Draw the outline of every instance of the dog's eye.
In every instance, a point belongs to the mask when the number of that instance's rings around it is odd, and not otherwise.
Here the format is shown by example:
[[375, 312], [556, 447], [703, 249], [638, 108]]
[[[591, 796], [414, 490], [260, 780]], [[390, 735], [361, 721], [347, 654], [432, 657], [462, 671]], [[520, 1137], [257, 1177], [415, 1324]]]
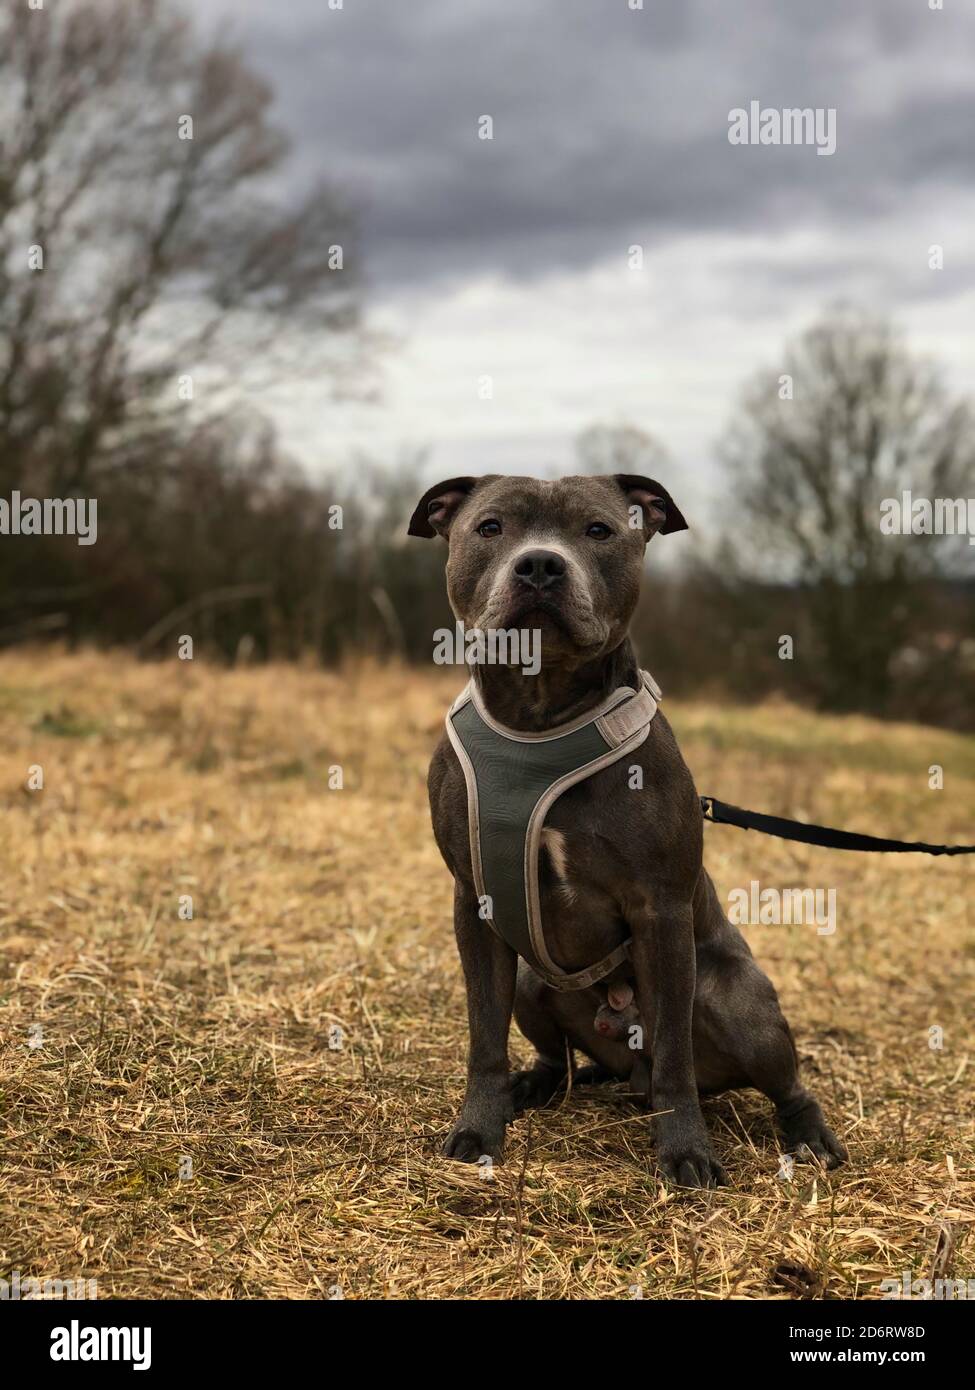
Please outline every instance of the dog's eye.
[[500, 535], [502, 531], [501, 524], [496, 520], [490, 519], [484, 521], [478, 525], [477, 532], [483, 537], [487, 538]]
[[603, 523], [593, 523], [587, 529], [586, 533], [589, 537], [602, 540], [608, 538], [612, 533], [611, 528]]

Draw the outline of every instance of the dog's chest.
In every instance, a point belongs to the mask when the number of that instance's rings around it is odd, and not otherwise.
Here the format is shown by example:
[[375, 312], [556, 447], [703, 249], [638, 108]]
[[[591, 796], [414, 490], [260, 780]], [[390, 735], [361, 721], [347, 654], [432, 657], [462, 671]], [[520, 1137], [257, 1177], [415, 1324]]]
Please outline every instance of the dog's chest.
[[546, 940], [553, 957], [564, 970], [577, 970], [607, 954], [618, 946], [628, 934], [613, 887], [614, 855], [602, 837], [587, 831], [574, 831], [547, 826], [542, 831], [542, 851], [539, 862], [539, 884], [541, 912]]

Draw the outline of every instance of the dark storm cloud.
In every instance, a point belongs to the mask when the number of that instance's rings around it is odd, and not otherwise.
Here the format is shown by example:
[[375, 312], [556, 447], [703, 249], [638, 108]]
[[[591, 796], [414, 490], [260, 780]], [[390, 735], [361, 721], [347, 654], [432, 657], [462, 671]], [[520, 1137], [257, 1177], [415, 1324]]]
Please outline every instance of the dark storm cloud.
[[[204, 19], [228, 14], [250, 60], [267, 74], [278, 92], [278, 112], [296, 142], [287, 178], [295, 188], [326, 176], [345, 186], [363, 209], [372, 278], [391, 284], [482, 272], [531, 277], [624, 254], [627, 245], [696, 232], [855, 226], [860, 219], [896, 212], [937, 188], [972, 185], [971, 136], [975, 101], [957, 66], [975, 42], [975, 16], [948, 0], [945, 12], [931, 11], [924, 0], [818, 0], [814, 6], [763, 0], [645, 0], [644, 11], [629, 10], [627, 0], [345, 0], [342, 11], [330, 11], [325, 0], [197, 0], [194, 11]], [[727, 140], [729, 110], [757, 99], [765, 106], [836, 107], [838, 151], [826, 159], [810, 148], [732, 147]], [[495, 119], [494, 142], [476, 140], [476, 120], [484, 113]]]

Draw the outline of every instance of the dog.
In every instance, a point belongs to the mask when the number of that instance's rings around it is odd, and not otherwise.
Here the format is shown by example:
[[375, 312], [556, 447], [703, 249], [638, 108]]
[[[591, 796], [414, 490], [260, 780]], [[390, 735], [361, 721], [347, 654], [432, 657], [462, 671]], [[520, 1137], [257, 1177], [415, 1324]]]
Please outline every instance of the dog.
[[[580, 972], [630, 938], [622, 958], [607, 978], [584, 988], [557, 988], [487, 923], [477, 885], [469, 822], [469, 785], [456, 746], [446, 732], [431, 759], [428, 786], [435, 841], [454, 880], [454, 927], [466, 984], [470, 1040], [466, 1094], [442, 1152], [458, 1161], [502, 1160], [506, 1127], [519, 1110], [549, 1103], [564, 1083], [575, 1050], [592, 1062], [576, 1080], [635, 1079], [654, 1109], [657, 1160], [666, 1180], [681, 1186], [710, 1189], [727, 1181], [702, 1118], [700, 1095], [753, 1086], [772, 1100], [786, 1152], [833, 1168], [848, 1157], [811, 1093], [800, 1082], [796, 1048], [773, 986], [724, 912], [703, 862], [703, 816], [694, 784], [666, 717], [657, 710], [636, 749], [559, 793], [546, 813], [536, 874], [547, 951], [559, 971]], [[644, 687], [628, 630], [642, 584], [645, 547], [653, 536], [686, 529], [687, 523], [670, 494], [654, 480], [636, 474], [542, 480], [502, 475], [453, 478], [427, 490], [411, 516], [410, 535], [447, 540], [446, 589], [454, 614], [469, 629], [531, 629], [540, 633], [541, 663], [534, 675], [514, 665], [478, 665], [471, 676], [483, 716], [526, 742], [584, 720], [624, 686], [631, 695]], [[537, 1053], [529, 1069], [509, 1074], [508, 1039], [512, 1016]]]

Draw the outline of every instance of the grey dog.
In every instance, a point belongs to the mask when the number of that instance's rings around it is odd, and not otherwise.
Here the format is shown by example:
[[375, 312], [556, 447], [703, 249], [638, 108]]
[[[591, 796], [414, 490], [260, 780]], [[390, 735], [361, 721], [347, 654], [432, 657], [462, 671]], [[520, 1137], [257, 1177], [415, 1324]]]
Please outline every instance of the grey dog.
[[[710, 1187], [727, 1181], [704, 1124], [699, 1095], [754, 1086], [772, 1100], [786, 1151], [834, 1167], [847, 1157], [812, 1094], [800, 1083], [795, 1045], [772, 985], [723, 911], [703, 861], [703, 821], [696, 789], [667, 719], [658, 711], [637, 751], [564, 791], [547, 812], [538, 869], [540, 905], [551, 957], [566, 971], [580, 971], [630, 937], [627, 957], [607, 979], [584, 989], [553, 989], [480, 915], [468, 827], [468, 788], [455, 749], [445, 734], [434, 754], [429, 772], [429, 795], [436, 841], [454, 880], [454, 926], [466, 982], [470, 1039], [466, 1096], [443, 1152], [455, 1160], [502, 1159], [506, 1125], [519, 1110], [549, 1102], [565, 1081], [574, 1048], [592, 1061], [578, 1079], [629, 1078], [653, 1105], [658, 1162], [666, 1178], [683, 1186]], [[533, 675], [514, 665], [479, 665], [473, 675], [481, 707], [502, 725], [530, 736], [580, 718], [622, 686], [640, 687], [641, 677], [628, 631], [641, 586], [647, 541], [687, 526], [670, 493], [646, 476], [616, 475], [542, 481], [510, 476], [454, 478], [428, 490], [412, 515], [410, 534], [447, 540], [447, 590], [454, 613], [469, 629], [532, 629], [541, 634], [541, 666]], [[537, 1053], [531, 1068], [511, 1075], [507, 1041], [512, 1014]], [[642, 769], [642, 790], [635, 794], [628, 779], [634, 763]]]

